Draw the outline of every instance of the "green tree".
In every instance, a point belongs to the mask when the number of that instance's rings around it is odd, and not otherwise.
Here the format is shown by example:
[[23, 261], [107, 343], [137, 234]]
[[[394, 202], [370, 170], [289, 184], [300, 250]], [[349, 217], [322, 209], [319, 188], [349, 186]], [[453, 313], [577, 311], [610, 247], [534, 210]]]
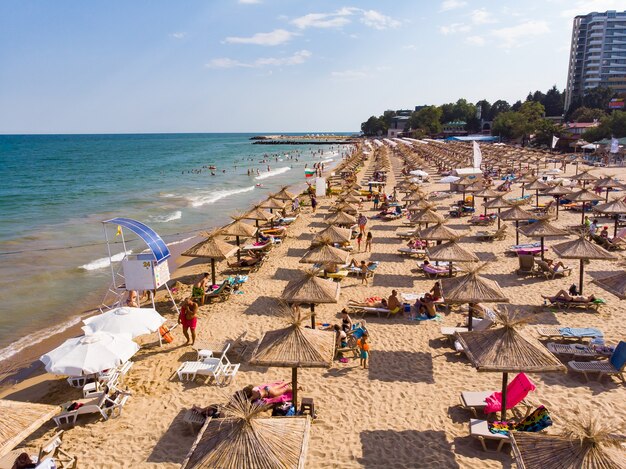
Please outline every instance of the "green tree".
[[608, 106], [609, 101], [614, 97], [616, 93], [610, 88], [606, 87], [596, 87], [588, 90], [585, 93], [582, 100], [582, 105], [586, 107], [591, 108], [606, 110]]
[[381, 135], [386, 131], [384, 122], [379, 118], [375, 116], [371, 116], [367, 121], [361, 124], [361, 131], [367, 136], [372, 136]]
[[560, 128], [552, 121], [548, 119], [542, 119], [536, 123], [534, 137], [534, 142], [538, 145], [545, 145], [551, 148], [552, 141], [552, 137], [559, 134]]
[[544, 97], [540, 102], [544, 105], [545, 109], [546, 116], [562, 116], [564, 109], [564, 93], [561, 93], [555, 85], [549, 90], [548, 90]]
[[480, 109], [480, 114], [482, 119], [487, 120], [489, 119], [490, 111], [491, 113], [492, 106], [489, 101], [485, 100], [487, 99], [483, 99], [479, 101], [478, 101], [475, 106], [477, 110]]
[[523, 115], [518, 112], [509, 111], [499, 113], [493, 122], [492, 129], [492, 134], [507, 139], [514, 139], [521, 138], [524, 134], [524, 125], [525, 119]]
[[385, 132], [391, 125], [393, 117], [397, 116], [396, 115], [396, 112], [392, 110], [386, 110], [379, 118], [384, 124], [385, 128]]
[[441, 121], [443, 113], [442, 108], [435, 106], [427, 106], [417, 111], [412, 113], [411, 117], [409, 120], [408, 124], [411, 129], [415, 131], [419, 131], [429, 135], [440, 133], [442, 130], [442, 126]]
[[507, 112], [511, 110], [511, 107], [507, 101], [503, 100], [496, 100], [493, 104], [489, 113], [488, 119], [493, 121], [499, 114], [503, 112]]
[[600, 109], [596, 109], [588, 108], [583, 106], [575, 110], [571, 115], [570, 119], [575, 122], [582, 123], [588, 123], [593, 122], [596, 120], [600, 120], [607, 115], [604, 111]]
[[614, 137], [619, 138], [626, 137], [626, 111], [614, 111], [609, 115], [605, 116], [598, 127], [590, 129], [583, 134], [583, 138], [588, 141], [592, 142], [606, 138]]
[[522, 104], [521, 100], [517, 100], [511, 107], [511, 110], [514, 111], [519, 111], [522, 105]]

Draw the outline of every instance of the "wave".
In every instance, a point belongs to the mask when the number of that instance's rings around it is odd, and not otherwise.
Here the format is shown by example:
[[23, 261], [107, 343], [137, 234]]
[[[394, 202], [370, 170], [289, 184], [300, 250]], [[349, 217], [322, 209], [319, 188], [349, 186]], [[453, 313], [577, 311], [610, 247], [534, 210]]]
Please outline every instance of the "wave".
[[197, 236], [191, 236], [178, 241], [175, 241], [168, 243], [167, 244], [168, 247], [184, 243], [195, 238]]
[[19, 353], [26, 348], [43, 341], [56, 334], [58, 334], [79, 323], [83, 318], [79, 316], [66, 321], [54, 328], [40, 330], [34, 333], [30, 333], [26, 336], [19, 339], [10, 345], [0, 350], [0, 362], [1, 362]]
[[334, 161], [333, 158], [327, 158], [329, 159], [322, 160], [321, 163], [329, 163]]
[[175, 211], [166, 215], [156, 216], [152, 216], [148, 219], [152, 222], [159, 223], [166, 223], [172, 221], [177, 220], [182, 218], [182, 211]]
[[258, 176], [255, 177], [256, 180], [261, 180], [278, 175], [279, 175], [291, 170], [291, 167], [283, 167], [281, 168], [280, 168], [263, 173]]
[[[110, 266], [110, 261], [109, 257], [104, 258], [97, 259], [86, 264], [80, 266], [79, 268], [89, 271], [102, 269]], [[123, 259], [125, 255], [133, 253], [131, 249], [125, 253], [123, 252], [113, 255], [111, 259], [113, 262], [117, 262]]]
[[164, 198], [171, 198], [176, 197], [176, 195], [171, 193], [163, 193], [158, 195], [161, 197]]
[[224, 198], [234, 195], [251, 191], [255, 189], [255, 186], [251, 186], [245, 188], [229, 190], [219, 190], [210, 192], [205, 195], [197, 195], [188, 197], [192, 207], [200, 207], [208, 204], [212, 204]]

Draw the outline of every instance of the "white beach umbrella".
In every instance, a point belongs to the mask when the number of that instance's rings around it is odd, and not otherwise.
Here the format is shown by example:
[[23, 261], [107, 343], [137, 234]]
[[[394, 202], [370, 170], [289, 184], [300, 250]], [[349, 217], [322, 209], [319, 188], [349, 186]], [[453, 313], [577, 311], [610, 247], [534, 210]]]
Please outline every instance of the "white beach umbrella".
[[428, 177], [429, 175], [428, 173], [422, 170], [414, 170], [409, 172], [409, 174], [422, 177]]
[[155, 332], [161, 327], [166, 320], [155, 309], [151, 308], [121, 307], [109, 311], [83, 320], [86, 325], [82, 328], [87, 335], [97, 332], [107, 332], [111, 334], [130, 334], [133, 338], [138, 336]]
[[451, 176], [446, 176], [440, 179], [440, 183], [454, 183], [460, 180], [461, 179], [460, 177], [449, 175]]
[[47, 372], [58, 375], [79, 376], [98, 373], [98, 372], [116, 367], [127, 361], [139, 350], [139, 346], [132, 340], [130, 334], [113, 334], [102, 332], [69, 339], [55, 349], [41, 356], [40, 359], [44, 364]]

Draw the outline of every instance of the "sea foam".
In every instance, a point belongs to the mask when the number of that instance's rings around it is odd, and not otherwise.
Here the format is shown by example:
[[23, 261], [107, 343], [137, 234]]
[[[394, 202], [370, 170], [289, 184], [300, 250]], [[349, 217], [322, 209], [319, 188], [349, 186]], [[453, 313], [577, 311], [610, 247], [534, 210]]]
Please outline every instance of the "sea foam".
[[278, 175], [279, 175], [291, 170], [291, 167], [284, 167], [280, 168], [263, 173], [262, 173], [254, 178], [257, 180], [261, 180]]
[[[97, 259], [86, 264], [80, 266], [79, 268], [89, 271], [98, 270], [104, 268], [109, 267], [110, 263], [109, 257], [105, 257], [103, 258]], [[133, 250], [130, 250], [125, 253], [124, 252], [113, 255], [111, 259], [114, 263], [122, 260], [126, 254], [131, 254]]]
[[242, 193], [249, 192], [255, 189], [255, 186], [251, 186], [245, 188], [229, 190], [220, 190], [208, 192], [203, 195], [199, 195], [189, 196], [188, 199], [190, 202], [192, 207], [200, 207], [208, 204], [212, 204], [220, 200], [228, 197], [234, 195]]
[[153, 216], [151, 216], [149, 220], [152, 222], [159, 223], [166, 223], [171, 221], [178, 220], [182, 218], [182, 211], [178, 210], [165, 215]]

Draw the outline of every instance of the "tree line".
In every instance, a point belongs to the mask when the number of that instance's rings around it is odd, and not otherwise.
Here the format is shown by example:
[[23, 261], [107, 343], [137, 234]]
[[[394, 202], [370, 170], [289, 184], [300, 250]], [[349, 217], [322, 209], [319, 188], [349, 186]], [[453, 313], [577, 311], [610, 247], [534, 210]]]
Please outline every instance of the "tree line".
[[[481, 120], [492, 122], [492, 135], [508, 139], [520, 139], [525, 143], [533, 135], [533, 142], [539, 145], [550, 143], [553, 135], [558, 135], [563, 128], [546, 117], [563, 117], [568, 122], [590, 122], [599, 121], [600, 125], [587, 131], [582, 137], [589, 141], [594, 141], [612, 136], [619, 137], [626, 136], [626, 112], [620, 111], [609, 112], [608, 104], [611, 99], [619, 96], [610, 88], [598, 87], [587, 90], [583, 97], [574, 99], [568, 110], [564, 114], [564, 103], [565, 93], [560, 91], [555, 85], [544, 93], [540, 91], [530, 92], [524, 101], [519, 100], [511, 105], [505, 100], [497, 100], [491, 104], [486, 98], [473, 104], [462, 98], [453, 103], [425, 106], [411, 113], [408, 119], [407, 128], [412, 137], [419, 138], [441, 134], [444, 124], [455, 121], [465, 121], [465, 130], [471, 133], [479, 133], [481, 129]], [[361, 130], [367, 136], [386, 135], [396, 115], [396, 111], [385, 111], [381, 116], [372, 116], [361, 124]]]

